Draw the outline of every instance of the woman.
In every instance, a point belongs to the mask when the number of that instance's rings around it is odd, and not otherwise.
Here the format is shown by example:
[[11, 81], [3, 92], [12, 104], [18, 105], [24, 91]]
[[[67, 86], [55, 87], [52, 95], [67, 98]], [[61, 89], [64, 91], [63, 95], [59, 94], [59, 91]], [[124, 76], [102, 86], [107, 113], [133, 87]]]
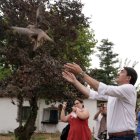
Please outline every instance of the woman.
[[91, 132], [88, 126], [88, 124], [89, 112], [84, 108], [83, 101], [80, 99], [76, 99], [74, 102], [74, 106], [72, 108], [72, 112], [70, 114], [66, 115], [65, 116], [66, 103], [63, 103], [63, 107], [61, 113], [61, 121], [66, 122], [68, 122], [70, 125], [70, 129], [69, 131], [67, 140], [91, 140]]

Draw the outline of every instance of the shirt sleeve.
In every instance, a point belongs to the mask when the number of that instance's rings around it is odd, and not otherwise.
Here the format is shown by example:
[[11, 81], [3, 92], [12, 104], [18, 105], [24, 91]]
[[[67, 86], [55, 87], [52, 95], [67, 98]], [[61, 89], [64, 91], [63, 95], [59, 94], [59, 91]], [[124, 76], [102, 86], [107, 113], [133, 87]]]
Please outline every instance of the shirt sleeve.
[[134, 86], [130, 84], [125, 84], [118, 86], [113, 86], [107, 85], [103, 83], [100, 82], [98, 90], [98, 93], [101, 95], [106, 95], [114, 97], [123, 98], [128, 99], [126, 100], [130, 100], [134, 97], [136, 97], [136, 90]]
[[89, 92], [89, 98], [95, 100], [107, 101], [108, 100], [108, 96], [106, 95], [98, 94], [98, 92], [92, 89], [90, 89]]

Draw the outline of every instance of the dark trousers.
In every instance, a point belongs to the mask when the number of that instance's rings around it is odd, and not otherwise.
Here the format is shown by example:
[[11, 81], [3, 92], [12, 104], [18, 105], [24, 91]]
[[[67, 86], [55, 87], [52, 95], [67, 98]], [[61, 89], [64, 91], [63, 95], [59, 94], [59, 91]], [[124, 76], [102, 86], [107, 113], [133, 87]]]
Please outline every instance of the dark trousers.
[[126, 136], [113, 136], [108, 139], [110, 140], [134, 140], [134, 135], [130, 135]]

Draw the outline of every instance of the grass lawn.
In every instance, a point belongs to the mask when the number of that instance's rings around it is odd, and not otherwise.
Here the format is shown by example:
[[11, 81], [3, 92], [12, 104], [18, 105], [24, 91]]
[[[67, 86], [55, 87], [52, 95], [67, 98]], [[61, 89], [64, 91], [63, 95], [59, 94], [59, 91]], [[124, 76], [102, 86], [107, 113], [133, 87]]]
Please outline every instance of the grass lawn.
[[[60, 140], [60, 134], [54, 134], [48, 133], [50, 134], [44, 133], [46, 134], [34, 134], [31, 139], [32, 140]], [[14, 137], [14, 135], [12, 134], [6, 134], [8, 135], [4, 134], [0, 134], [0, 140], [15, 140]]]
[[[31, 139], [32, 140], [60, 140], [60, 134], [56, 133], [58, 134], [47, 133], [43, 133], [45, 134], [34, 134]], [[8, 135], [4, 134], [0, 134], [0, 140], [15, 140], [14, 137], [14, 135], [12, 134], [6, 134]], [[92, 140], [94, 140], [93, 138]]]

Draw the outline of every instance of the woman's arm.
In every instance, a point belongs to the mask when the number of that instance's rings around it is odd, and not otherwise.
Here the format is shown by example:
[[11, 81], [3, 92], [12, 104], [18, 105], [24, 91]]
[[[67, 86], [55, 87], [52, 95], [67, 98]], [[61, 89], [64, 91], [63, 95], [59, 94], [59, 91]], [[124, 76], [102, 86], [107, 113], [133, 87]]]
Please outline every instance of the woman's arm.
[[83, 120], [88, 118], [89, 116], [89, 111], [88, 113], [87, 109], [85, 109], [81, 110], [77, 108], [76, 111], [77, 116], [81, 119], [83, 119]]
[[66, 106], [66, 102], [62, 104], [64, 105], [63, 106], [61, 111], [60, 118], [62, 122], [68, 122], [69, 116], [71, 115], [67, 115], [66, 117], [65, 112]]

